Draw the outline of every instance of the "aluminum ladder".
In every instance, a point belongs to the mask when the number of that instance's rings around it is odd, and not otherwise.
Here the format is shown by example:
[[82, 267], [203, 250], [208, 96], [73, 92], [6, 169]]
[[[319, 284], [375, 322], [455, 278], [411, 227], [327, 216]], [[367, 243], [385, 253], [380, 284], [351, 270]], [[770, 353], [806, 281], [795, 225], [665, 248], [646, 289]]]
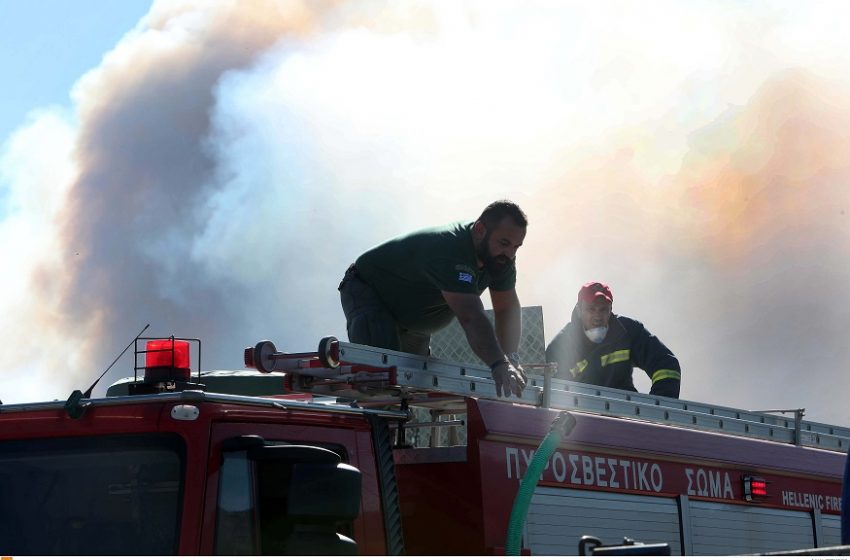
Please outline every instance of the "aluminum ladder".
[[[290, 390], [354, 400], [365, 406], [400, 405], [414, 404], [448, 413], [464, 413], [466, 397], [498, 399], [488, 367], [461, 363], [340, 341], [334, 337], [324, 337], [316, 352], [298, 353], [278, 352], [274, 344], [267, 340], [245, 349], [245, 365], [263, 372], [280, 372], [288, 374]], [[629, 418], [791, 444], [846, 452], [850, 443], [850, 429], [802, 420], [803, 410], [797, 410], [794, 418], [787, 418], [770, 411], [752, 411], [602, 387], [553, 378], [554, 366], [549, 364], [530, 364], [525, 366], [530, 381], [521, 398], [499, 399], [535, 406]]]

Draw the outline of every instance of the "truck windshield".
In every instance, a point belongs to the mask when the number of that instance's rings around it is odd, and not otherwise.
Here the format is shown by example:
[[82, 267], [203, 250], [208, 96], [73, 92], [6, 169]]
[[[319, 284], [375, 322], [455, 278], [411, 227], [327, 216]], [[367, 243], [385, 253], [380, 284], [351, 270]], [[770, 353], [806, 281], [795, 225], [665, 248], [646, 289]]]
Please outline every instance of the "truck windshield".
[[185, 453], [183, 440], [172, 434], [135, 435], [48, 439], [0, 442], [0, 552], [15, 555], [176, 555]]

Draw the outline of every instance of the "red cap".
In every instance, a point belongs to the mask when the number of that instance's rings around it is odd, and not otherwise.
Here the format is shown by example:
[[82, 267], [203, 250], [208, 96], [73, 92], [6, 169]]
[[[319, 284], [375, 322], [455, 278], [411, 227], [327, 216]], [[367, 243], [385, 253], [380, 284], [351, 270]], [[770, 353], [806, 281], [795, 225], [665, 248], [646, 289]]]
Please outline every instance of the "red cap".
[[596, 281], [591, 281], [582, 286], [578, 294], [578, 300], [587, 303], [591, 303], [598, 297], [604, 297], [608, 302], [613, 302], [613, 295], [608, 285], [604, 283]]

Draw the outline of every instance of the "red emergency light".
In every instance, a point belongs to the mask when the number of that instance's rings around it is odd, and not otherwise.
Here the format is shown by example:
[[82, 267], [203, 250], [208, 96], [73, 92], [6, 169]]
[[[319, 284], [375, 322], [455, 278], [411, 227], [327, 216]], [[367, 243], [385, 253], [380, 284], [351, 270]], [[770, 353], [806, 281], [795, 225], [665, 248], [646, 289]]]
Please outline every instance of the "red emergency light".
[[145, 352], [145, 375], [144, 379], [146, 383], [155, 383], [169, 381], [188, 381], [191, 374], [189, 352], [189, 341], [170, 339], [147, 340]]
[[758, 501], [768, 497], [767, 487], [767, 483], [763, 478], [747, 475], [743, 476], [743, 493], [745, 501]]

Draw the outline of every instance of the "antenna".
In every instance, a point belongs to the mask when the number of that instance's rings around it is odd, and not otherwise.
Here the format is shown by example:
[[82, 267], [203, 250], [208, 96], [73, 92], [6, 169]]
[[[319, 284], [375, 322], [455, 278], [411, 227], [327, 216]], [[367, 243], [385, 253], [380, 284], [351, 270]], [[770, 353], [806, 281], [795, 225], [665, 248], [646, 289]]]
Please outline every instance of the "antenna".
[[84, 413], [90, 402], [81, 406], [80, 402], [82, 398], [90, 398], [92, 390], [100, 380], [127, 350], [138, 338], [143, 332], [149, 328], [150, 324], [147, 324], [139, 333], [124, 349], [88, 389], [84, 394], [79, 389], [75, 389], [64, 404], [64, 408], [71, 419], [79, 419]]
[[151, 325], [148, 323], [121, 352], [106, 369], [95, 381], [88, 389], [84, 394], [83, 392], [83, 397], [87, 398], [91, 398], [91, 393], [93, 389], [96, 385], [102, 378], [114, 365], [124, 354], [129, 348]]

